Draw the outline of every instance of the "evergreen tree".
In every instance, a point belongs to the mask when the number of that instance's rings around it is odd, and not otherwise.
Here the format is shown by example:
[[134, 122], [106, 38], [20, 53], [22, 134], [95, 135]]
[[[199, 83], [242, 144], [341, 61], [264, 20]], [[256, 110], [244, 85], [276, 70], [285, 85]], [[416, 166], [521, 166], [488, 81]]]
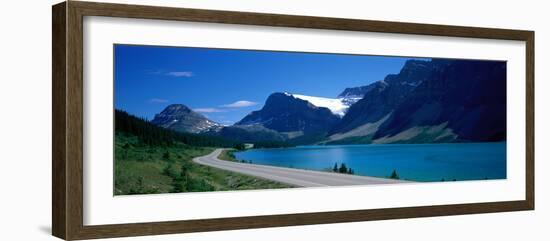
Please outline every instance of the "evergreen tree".
[[394, 169], [390, 176], [391, 179], [400, 179], [395, 169]]
[[119, 110], [115, 110], [115, 133], [120, 134], [133, 135], [137, 136], [140, 141], [147, 145], [154, 146], [171, 146], [176, 142], [180, 142], [188, 145], [195, 146], [227, 147], [231, 147], [235, 145], [234, 141], [233, 141], [218, 137], [187, 133], [181, 133], [160, 127], [154, 125], [144, 118], [139, 118], [129, 114], [127, 112]]
[[345, 164], [346, 163], [342, 163], [340, 166], [339, 171], [339, 173], [347, 173], [347, 168]]
[[238, 150], [244, 150], [246, 149], [245, 144], [241, 143], [239, 143], [235, 145], [234, 148]]

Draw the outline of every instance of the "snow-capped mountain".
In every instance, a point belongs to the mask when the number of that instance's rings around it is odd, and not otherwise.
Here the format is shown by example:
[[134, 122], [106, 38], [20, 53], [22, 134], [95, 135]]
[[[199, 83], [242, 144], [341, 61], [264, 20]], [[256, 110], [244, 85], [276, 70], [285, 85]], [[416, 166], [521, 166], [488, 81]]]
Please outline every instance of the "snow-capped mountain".
[[470, 141], [484, 142], [489, 141], [501, 141], [506, 139], [506, 84], [506, 63], [497, 61], [465, 61], [455, 60], [435, 59], [430, 61], [412, 60], [407, 61], [399, 73], [388, 75], [382, 80], [363, 87], [347, 88], [339, 97], [363, 95], [362, 99], [350, 107], [340, 122], [331, 129], [328, 137], [333, 143], [346, 144], [355, 143], [408, 143]]
[[340, 116], [338, 117], [343, 117], [350, 106], [362, 98], [363, 97], [353, 96], [338, 98], [331, 98], [311, 96], [296, 94], [292, 94], [285, 92], [286, 96], [293, 96], [293, 97], [307, 101], [313, 105], [319, 107], [323, 107], [327, 108], [334, 114]]
[[186, 106], [181, 104], [174, 104], [166, 107], [161, 113], [157, 114], [151, 122], [155, 125], [170, 129], [181, 132], [196, 133], [200, 133], [210, 131], [214, 129], [219, 129], [221, 125], [213, 121], [212, 121], [200, 114], [195, 112]]

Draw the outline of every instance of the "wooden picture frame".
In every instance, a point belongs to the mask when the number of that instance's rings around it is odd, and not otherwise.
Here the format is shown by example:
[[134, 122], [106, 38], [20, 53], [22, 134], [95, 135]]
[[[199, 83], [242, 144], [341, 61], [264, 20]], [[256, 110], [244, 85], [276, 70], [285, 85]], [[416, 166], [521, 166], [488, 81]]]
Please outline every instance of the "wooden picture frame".
[[[52, 185], [52, 232], [54, 236], [69, 240], [164, 234], [255, 228], [378, 220], [513, 211], [534, 210], [534, 31], [529, 31], [423, 24], [315, 17], [175, 8], [72, 1], [67, 1], [53, 6], [52, 27], [52, 51], [53, 109]], [[175, 221], [88, 226], [83, 224], [83, 68], [83, 16], [102, 16], [122, 18], [134, 18], [270, 26], [407, 34], [522, 41], [526, 43], [525, 55], [526, 65], [526, 151], [525, 162], [526, 168], [525, 199], [498, 202], [409, 207], [309, 213]]]

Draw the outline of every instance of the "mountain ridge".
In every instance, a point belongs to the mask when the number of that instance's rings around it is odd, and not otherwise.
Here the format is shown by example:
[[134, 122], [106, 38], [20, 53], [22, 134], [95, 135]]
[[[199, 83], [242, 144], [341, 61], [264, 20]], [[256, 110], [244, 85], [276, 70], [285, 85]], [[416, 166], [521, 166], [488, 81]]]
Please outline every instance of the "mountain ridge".
[[287, 93], [276, 92], [270, 95], [267, 99], [262, 109], [252, 112], [234, 125], [243, 125], [258, 124], [270, 129], [280, 132], [293, 132], [300, 131], [305, 133], [303, 134], [325, 132], [335, 123], [339, 120], [338, 116], [333, 114], [331, 110], [325, 107], [318, 107], [305, 100], [297, 98]]
[[169, 105], [153, 119], [152, 123], [167, 128], [179, 131], [221, 136], [247, 142], [264, 141], [291, 142], [301, 144], [412, 143], [491, 141], [503, 141], [506, 137], [506, 62], [494, 61], [433, 59], [429, 61], [421, 60], [407, 60], [398, 74], [389, 74], [383, 79], [364, 86], [346, 88], [335, 98], [331, 98], [276, 92], [269, 95], [261, 109], [253, 111], [231, 126], [222, 126], [193, 111], [184, 105]]

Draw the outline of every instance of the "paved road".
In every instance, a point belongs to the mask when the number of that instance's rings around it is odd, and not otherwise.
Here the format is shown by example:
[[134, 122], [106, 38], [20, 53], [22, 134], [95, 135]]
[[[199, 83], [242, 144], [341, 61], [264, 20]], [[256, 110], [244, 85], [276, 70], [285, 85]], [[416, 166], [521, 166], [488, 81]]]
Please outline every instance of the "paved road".
[[406, 182], [406, 181], [372, 177], [344, 174], [288, 168], [270, 166], [235, 162], [228, 161], [217, 159], [223, 149], [217, 149], [210, 154], [203, 156], [194, 158], [193, 161], [199, 164], [252, 176], [254, 176], [279, 182], [301, 187], [343, 186], [352, 185], [385, 184]]

